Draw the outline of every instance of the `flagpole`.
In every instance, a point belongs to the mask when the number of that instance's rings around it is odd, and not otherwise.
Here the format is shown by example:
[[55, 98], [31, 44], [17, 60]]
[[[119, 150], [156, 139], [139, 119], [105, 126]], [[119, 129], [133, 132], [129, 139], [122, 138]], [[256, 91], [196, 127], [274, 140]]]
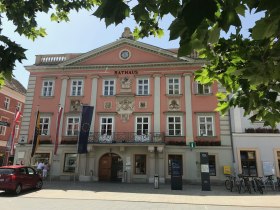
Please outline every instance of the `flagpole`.
[[77, 151], [76, 155], [77, 153], [77, 158], [75, 171], [74, 176], [74, 181], [75, 183], [76, 172], [76, 170], [79, 175], [79, 169], [80, 155], [78, 151], [79, 144], [80, 138], [80, 129], [81, 125], [82, 121], [81, 123], [83, 110], [83, 106], [82, 102], [80, 106], [81, 108], [80, 118], [79, 120], [78, 133], [77, 146], [76, 151]]
[[[32, 151], [34, 143], [35, 131], [34, 129], [33, 138], [31, 149], [30, 157], [29, 162], [29, 166], [31, 166], [31, 162], [32, 156], [31, 158], [32, 154]], [[36, 114], [37, 112], [36, 116], [35, 121], [35, 126], [37, 126], [37, 119], [38, 115], [39, 105], [37, 105], [37, 106]]]

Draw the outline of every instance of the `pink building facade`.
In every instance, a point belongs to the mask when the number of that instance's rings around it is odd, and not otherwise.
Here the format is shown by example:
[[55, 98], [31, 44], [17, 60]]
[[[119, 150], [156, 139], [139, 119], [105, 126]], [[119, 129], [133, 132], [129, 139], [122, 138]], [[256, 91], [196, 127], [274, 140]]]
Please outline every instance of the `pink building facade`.
[[[223, 166], [232, 164], [231, 145], [228, 117], [221, 117], [215, 110], [217, 103], [215, 95], [219, 88], [216, 84], [211, 86], [201, 85], [194, 82], [194, 72], [203, 65], [204, 61], [195, 57], [184, 57], [178, 58], [175, 50], [168, 50], [146, 44], [125, 37], [86, 53], [76, 54], [69, 54], [37, 55], [35, 65], [25, 67], [30, 72], [30, 76], [24, 112], [23, 123], [17, 148], [17, 160], [28, 164], [35, 165], [40, 161], [48, 161], [51, 165], [51, 177], [62, 179], [72, 179], [77, 176], [80, 180], [134, 182], [153, 182], [155, 173], [159, 176], [159, 181], [164, 182], [170, 180], [170, 168], [171, 160], [180, 160], [182, 165], [183, 180], [195, 182], [200, 180], [200, 163], [199, 156], [200, 152], [208, 152], [211, 180], [218, 181], [224, 179]], [[77, 154], [77, 147], [82, 105], [92, 105], [94, 109], [90, 131], [87, 154]], [[40, 144], [33, 158], [30, 158], [37, 110], [40, 110]], [[63, 106], [62, 118], [60, 126], [58, 153], [54, 156], [54, 142], [56, 137], [58, 109]], [[189, 147], [191, 142], [196, 142], [196, 148]]]

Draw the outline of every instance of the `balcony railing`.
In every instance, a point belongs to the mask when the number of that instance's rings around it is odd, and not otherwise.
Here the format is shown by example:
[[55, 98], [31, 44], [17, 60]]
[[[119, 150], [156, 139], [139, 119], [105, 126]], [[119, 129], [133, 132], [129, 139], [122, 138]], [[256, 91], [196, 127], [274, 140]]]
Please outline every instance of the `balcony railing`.
[[115, 132], [104, 134], [106, 133], [96, 132], [92, 132], [94, 133], [90, 133], [88, 143], [97, 143], [101, 144], [112, 143], [164, 143], [164, 133], [158, 132], [150, 132], [146, 134], [141, 134], [134, 132]]

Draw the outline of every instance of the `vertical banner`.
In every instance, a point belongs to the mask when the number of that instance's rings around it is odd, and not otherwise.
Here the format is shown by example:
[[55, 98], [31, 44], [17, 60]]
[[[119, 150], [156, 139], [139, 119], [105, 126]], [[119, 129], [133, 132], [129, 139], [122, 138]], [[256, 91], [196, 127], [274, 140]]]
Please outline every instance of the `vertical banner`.
[[7, 146], [6, 146], [8, 150], [11, 153], [8, 155], [13, 156], [14, 154], [14, 142], [15, 144], [14, 140], [15, 130], [16, 125], [19, 121], [21, 114], [17, 109], [15, 115], [15, 116], [12, 127], [12, 131], [9, 137], [9, 139], [7, 143]]
[[87, 153], [87, 148], [89, 133], [90, 128], [92, 119], [93, 111], [94, 107], [92, 106], [83, 106], [82, 110], [81, 123], [79, 135], [78, 148], [78, 153], [80, 154]]
[[32, 146], [31, 157], [33, 157], [39, 144], [40, 126], [40, 114], [38, 110], [37, 114], [34, 131], [34, 137]]
[[59, 141], [59, 137], [60, 133], [59, 135], [61, 120], [62, 113], [63, 111], [63, 107], [59, 107], [58, 115], [57, 120], [56, 136], [54, 148], [54, 155], [58, 154], [57, 153], [58, 145]]

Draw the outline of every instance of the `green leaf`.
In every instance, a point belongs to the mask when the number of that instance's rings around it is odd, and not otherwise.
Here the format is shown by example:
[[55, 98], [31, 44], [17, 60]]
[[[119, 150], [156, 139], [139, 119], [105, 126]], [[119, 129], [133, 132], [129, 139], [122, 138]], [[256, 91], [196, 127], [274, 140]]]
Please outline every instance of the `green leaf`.
[[278, 32], [279, 28], [280, 16], [272, 18], [263, 18], [260, 20], [256, 21], [256, 25], [253, 27], [252, 32], [252, 38], [258, 40], [265, 39], [263, 38], [268, 38], [272, 36]]

